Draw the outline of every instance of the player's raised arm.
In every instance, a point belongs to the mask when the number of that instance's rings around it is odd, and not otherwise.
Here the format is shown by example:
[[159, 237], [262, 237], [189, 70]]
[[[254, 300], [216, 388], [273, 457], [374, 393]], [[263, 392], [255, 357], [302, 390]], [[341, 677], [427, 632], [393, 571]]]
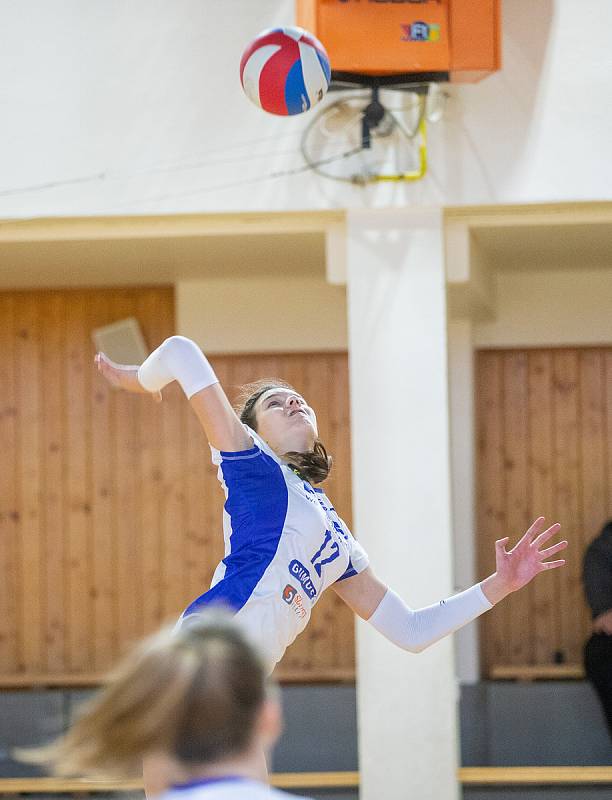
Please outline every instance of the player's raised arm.
[[206, 357], [195, 343], [186, 337], [172, 336], [164, 341], [140, 366], [116, 364], [101, 352], [94, 358], [98, 369], [111, 384], [126, 391], [136, 393], [149, 393], [161, 400], [161, 390], [175, 379], [179, 383], [200, 421], [211, 445], [219, 450], [238, 451], [251, 447], [251, 440], [245, 428], [238, 418]]
[[354, 576], [334, 584], [334, 590], [355, 612], [396, 645], [411, 652], [419, 652], [472, 621], [509, 594], [522, 588], [540, 573], [565, 565], [565, 559], [547, 560], [567, 547], [567, 541], [563, 540], [549, 547], [543, 547], [560, 529], [558, 522], [543, 531], [544, 518], [539, 516], [511, 551], [506, 550], [507, 537], [496, 542], [496, 572], [483, 581], [460, 593], [425, 608], [411, 609], [400, 597], [377, 578], [369, 568]]

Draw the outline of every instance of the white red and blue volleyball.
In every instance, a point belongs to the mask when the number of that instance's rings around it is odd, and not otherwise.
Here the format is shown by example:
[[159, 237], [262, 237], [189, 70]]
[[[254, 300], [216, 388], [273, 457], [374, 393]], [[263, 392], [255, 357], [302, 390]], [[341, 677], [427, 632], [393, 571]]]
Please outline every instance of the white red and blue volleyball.
[[246, 48], [240, 61], [240, 76], [243, 89], [251, 101], [268, 113], [284, 116], [298, 114], [308, 110], [321, 100], [327, 91], [331, 78], [330, 62], [324, 47], [318, 39], [303, 29], [296, 27], [285, 27], [262, 31]]

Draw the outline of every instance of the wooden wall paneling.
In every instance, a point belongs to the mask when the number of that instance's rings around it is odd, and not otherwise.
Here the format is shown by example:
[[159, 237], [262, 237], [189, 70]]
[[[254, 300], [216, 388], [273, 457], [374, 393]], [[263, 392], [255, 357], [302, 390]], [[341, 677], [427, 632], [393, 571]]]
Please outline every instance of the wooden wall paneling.
[[[488, 546], [488, 519], [494, 505], [505, 504], [506, 532], [515, 534], [525, 510], [530, 517], [542, 513], [551, 522], [558, 520], [563, 523], [563, 535], [571, 542], [565, 569], [541, 577], [526, 590], [505, 601], [506, 619], [498, 624], [495, 619], [497, 608], [483, 620], [485, 664], [504, 666], [534, 664], [549, 665], [558, 658], [569, 664], [581, 664], [583, 643], [588, 633], [588, 616], [581, 583], [582, 556], [589, 540], [598, 532], [610, 513], [609, 463], [610, 459], [608, 350], [601, 348], [561, 348], [546, 350], [480, 352], [478, 359], [477, 383], [478, 477], [478, 519], [481, 565], [485, 564], [484, 546]], [[489, 393], [494, 363], [503, 363], [504, 378], [494, 395], [503, 398], [501, 414], [493, 410]], [[505, 624], [512, 652], [506, 653], [495, 644], [495, 629]], [[498, 480], [499, 464], [495, 460], [495, 437], [504, 439], [503, 483]], [[528, 365], [528, 403], [525, 409], [525, 378], [523, 362]], [[524, 452], [527, 446], [530, 459], [525, 463]], [[530, 520], [525, 518], [520, 525], [521, 530]]]
[[351, 492], [351, 444], [348, 373], [348, 365], [346, 357], [340, 354], [332, 354], [330, 358], [331, 380], [329, 398], [330, 417], [329, 422], [329, 445], [335, 457], [336, 466], [332, 470], [330, 481], [330, 490], [334, 495], [335, 506], [346, 523], [351, 527], [352, 523]]
[[[504, 496], [504, 469], [503, 381], [502, 356], [498, 352], [481, 352], [477, 361], [476, 385], [477, 459], [477, 491], [476, 514], [478, 534], [478, 559], [481, 573], [486, 576], [495, 570], [494, 541], [504, 535], [508, 529]], [[484, 670], [494, 665], [510, 663], [510, 652], [508, 630], [508, 606], [502, 603], [481, 618], [481, 657]]]
[[226, 389], [232, 404], [236, 404], [242, 386], [257, 380], [268, 377], [260, 373], [258, 361], [256, 356], [248, 355], [234, 356], [229, 361], [230, 370], [229, 375], [230, 384]]
[[[277, 377], [283, 380], [292, 386], [302, 395], [306, 395], [306, 384], [303, 368], [303, 363], [301, 355], [288, 354], [280, 359], [279, 368], [279, 374], [274, 376], [263, 376], [266, 377]], [[310, 403], [315, 403], [314, 399], [307, 396], [304, 398]]]
[[[530, 517], [545, 516], [547, 527], [556, 521], [553, 495], [554, 491], [553, 422], [551, 397], [552, 377], [552, 357], [550, 351], [539, 350], [528, 353], [529, 459], [527, 479], [530, 487]], [[557, 623], [559, 614], [558, 599], [557, 574], [553, 571], [539, 577], [531, 586], [531, 614], [532, 654], [534, 663], [551, 663], [559, 646], [559, 632]]]
[[[143, 548], [142, 521], [138, 506], [137, 493], [140, 488], [138, 481], [138, 470], [140, 458], [139, 436], [143, 404], [154, 402], [148, 397], [118, 391], [113, 393], [114, 413], [114, 472], [115, 534], [116, 538], [118, 602], [116, 609], [116, 621], [118, 632], [118, 648], [122, 651], [142, 634], [143, 577], [140, 560]], [[110, 303], [111, 323], [134, 315], [136, 295], [134, 290], [119, 290], [114, 293]]]
[[[143, 630], [148, 633], [156, 629], [163, 619], [162, 564], [163, 454], [160, 444], [162, 427], [163, 406], [167, 398], [160, 404], [147, 397], [139, 398], [138, 411], [140, 417], [138, 474], [139, 496], [138, 510], [142, 535], [141, 545], [142, 605]], [[168, 321], [168, 313], [163, 310], [173, 306], [171, 290], [161, 288], [139, 291], [136, 312], [149, 351], [153, 351], [166, 338], [173, 333], [173, 320]]]
[[246, 357], [251, 364], [253, 369], [254, 380], [269, 378], [280, 378], [282, 381], [282, 359], [275, 355], [271, 354], [264, 354], [253, 357]]
[[52, 292], [43, 300], [41, 310], [41, 383], [44, 399], [41, 405], [41, 466], [43, 477], [43, 489], [41, 499], [41, 523], [44, 534], [43, 562], [44, 566], [41, 594], [44, 633], [43, 670], [50, 672], [63, 670], [66, 656], [65, 619], [67, 609], [65, 601], [66, 575], [65, 509], [63, 488], [66, 463], [64, 420], [63, 410], [67, 401], [64, 389], [63, 375], [66, 344], [64, 340], [64, 328], [66, 305], [64, 296], [58, 292]]
[[67, 584], [68, 588], [67, 609], [67, 630], [68, 664], [70, 670], [83, 671], [91, 668], [90, 609], [91, 596], [90, 587], [90, 536], [91, 514], [90, 491], [90, 420], [88, 415], [89, 397], [92, 378], [92, 369], [87, 320], [87, 305], [88, 293], [84, 292], [69, 293], [65, 325], [66, 358], [65, 367], [66, 391], [67, 402], [65, 407], [66, 419], [67, 464], [66, 479], [66, 516], [68, 559]]
[[[190, 411], [187, 400], [180, 386], [175, 381], [163, 391], [161, 440], [163, 453], [162, 480], [163, 493], [162, 500], [162, 611], [164, 619], [175, 619], [184, 607], [186, 595], [184, 560], [184, 524], [183, 504], [184, 496], [182, 454], [184, 439], [184, 421], [186, 413]], [[174, 311], [167, 306], [162, 312], [166, 329], [174, 326]]]
[[[506, 517], [506, 532], [510, 537], [509, 545], [513, 546], [523, 534], [531, 521], [530, 507], [531, 501], [530, 487], [527, 476], [529, 430], [528, 409], [528, 370], [526, 353], [514, 351], [504, 355], [504, 470]], [[530, 610], [532, 585], [524, 590], [509, 597], [505, 602], [508, 606], [507, 633], [511, 641], [510, 663], [520, 664], [532, 663], [532, 654], [530, 646]]]
[[19, 531], [19, 549], [20, 553], [18, 635], [21, 671], [40, 672], [43, 660], [42, 645], [42, 619], [40, 598], [42, 557], [40, 515], [41, 481], [40, 458], [40, 333], [39, 304], [27, 293], [19, 296], [16, 308], [17, 360], [18, 456], [19, 507], [20, 520]]
[[[90, 403], [89, 413], [91, 420], [92, 441], [91, 454], [91, 500], [92, 508], [91, 521], [92, 553], [92, 609], [93, 665], [96, 672], [107, 670], [113, 662], [118, 651], [118, 615], [117, 546], [115, 524], [115, 514], [116, 490], [115, 486], [114, 431], [115, 422], [114, 399], [118, 390], [112, 389], [92, 363]], [[111, 323], [113, 319], [111, 308], [111, 292], [94, 292], [88, 303], [91, 330]]]
[[[104, 672], [129, 641], [177, 614], [189, 602], [208, 588], [214, 567], [223, 555], [222, 494], [205, 438], [179, 387], [168, 388], [161, 406], [148, 399], [112, 391], [92, 365], [91, 330], [125, 316], [137, 316], [151, 350], [174, 330], [172, 290], [155, 288], [0, 294], [0, 345], [7, 358], [0, 368], [4, 396], [0, 408], [0, 440], [14, 469], [4, 470], [0, 479], [0, 670], [8, 681], [20, 673], [24, 680], [76, 679]], [[346, 357], [341, 354], [276, 354], [217, 357], [212, 361], [232, 399], [237, 386], [265, 375], [287, 379], [316, 406], [329, 448], [348, 455], [327, 488], [333, 502], [349, 505], [348, 412], [333, 405], [347, 401]], [[293, 677], [328, 678], [340, 670], [345, 678], [353, 668], [353, 616], [330, 594], [322, 601], [311, 626], [289, 652], [281, 670]], [[350, 523], [350, 507], [339, 511]], [[13, 316], [20, 323], [11, 331]]]
[[[328, 491], [336, 510], [352, 531], [350, 428], [348, 374], [348, 361], [345, 355], [333, 354], [328, 357], [330, 363], [329, 410], [328, 445], [334, 458]], [[354, 666], [355, 650], [355, 616], [334, 592], [330, 595], [335, 620], [334, 633], [334, 655], [333, 666], [340, 670], [349, 670]]]
[[18, 585], [18, 543], [20, 507], [17, 480], [17, 414], [16, 379], [17, 375], [15, 323], [15, 298], [12, 294], [0, 293], [0, 381], [3, 390], [0, 396], [0, 449], [6, 459], [0, 472], [0, 673], [15, 673], [18, 665], [17, 634], [18, 609], [17, 605]]
[[580, 397], [578, 352], [574, 350], [559, 350], [553, 353], [553, 408], [554, 420], [556, 480], [555, 493], [555, 506], [557, 517], [563, 524], [564, 535], [571, 543], [571, 549], [568, 553], [567, 564], [558, 576], [560, 607], [563, 611], [559, 616], [561, 635], [560, 647], [567, 661], [574, 662], [581, 660], [578, 644], [582, 635], [580, 599], [575, 597], [581, 569], [581, 533], [580, 428]]

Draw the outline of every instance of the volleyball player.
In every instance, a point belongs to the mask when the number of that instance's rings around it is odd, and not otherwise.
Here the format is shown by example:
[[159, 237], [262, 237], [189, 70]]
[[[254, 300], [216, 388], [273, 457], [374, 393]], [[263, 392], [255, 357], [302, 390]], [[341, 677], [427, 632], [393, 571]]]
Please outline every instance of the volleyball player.
[[183, 621], [210, 605], [221, 602], [234, 610], [263, 651], [270, 671], [307, 623], [313, 607], [324, 591], [331, 587], [357, 614], [399, 647], [416, 653], [473, 620], [512, 592], [522, 588], [541, 572], [563, 566], [564, 559], [547, 560], [568, 546], [566, 540], [544, 547], [560, 530], [558, 522], [545, 529], [544, 518], [538, 517], [514, 547], [507, 550], [508, 536], [495, 543], [496, 572], [465, 591], [427, 607], [413, 610], [375, 575], [364, 552], [318, 484], [324, 482], [332, 464], [319, 437], [315, 412], [298, 392], [278, 380], [254, 385], [238, 414], [234, 411], [208, 360], [197, 345], [186, 337], [174, 336], [164, 341], [139, 367], [115, 364], [100, 352], [95, 358], [99, 370], [113, 385], [130, 392], [150, 393], [160, 398], [162, 389], [174, 380], [179, 383], [205, 431], [226, 497], [223, 517], [225, 555], [214, 573], [211, 587], [188, 606], [182, 614]]

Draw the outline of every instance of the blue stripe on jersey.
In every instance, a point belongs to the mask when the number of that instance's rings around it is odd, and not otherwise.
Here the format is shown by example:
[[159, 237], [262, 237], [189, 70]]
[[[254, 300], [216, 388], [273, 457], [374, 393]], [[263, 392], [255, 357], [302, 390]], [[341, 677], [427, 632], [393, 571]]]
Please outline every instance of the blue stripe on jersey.
[[231, 519], [230, 552], [222, 561], [226, 566], [225, 575], [217, 584], [189, 605], [182, 616], [186, 617], [197, 612], [203, 607], [212, 603], [226, 605], [238, 612], [246, 604], [276, 554], [286, 518], [288, 506], [288, 492], [284, 476], [278, 462], [255, 446], [249, 450], [232, 453], [222, 453], [221, 469], [228, 494], [225, 509]]
[[345, 572], [335, 581], [338, 582], [348, 578], [352, 577], [358, 574], [350, 561], [349, 560], [349, 564]]
[[[296, 114], [310, 108], [310, 99], [308, 95], [303, 75], [301, 60], [299, 58], [291, 68], [287, 74], [285, 82], [285, 101], [289, 115]], [[307, 109], [302, 108], [304, 103]]]

